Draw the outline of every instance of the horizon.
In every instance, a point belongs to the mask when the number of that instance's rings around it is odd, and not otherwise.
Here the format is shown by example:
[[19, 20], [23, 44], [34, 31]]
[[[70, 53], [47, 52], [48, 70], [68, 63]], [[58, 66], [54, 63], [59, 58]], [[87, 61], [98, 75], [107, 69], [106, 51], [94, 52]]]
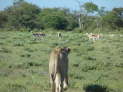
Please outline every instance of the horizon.
[[[67, 8], [71, 10], [79, 10], [79, 5], [77, 1], [78, 0], [66, 0], [68, 1], [64, 0], [52, 0], [52, 2], [49, 0], [41, 0], [43, 1], [39, 0], [23, 0], [29, 3], [34, 4], [41, 8]], [[105, 0], [101, 1], [102, 0], [85, 0], [87, 1], [83, 0], [79, 0], [82, 4], [86, 2], [90, 2], [90, 1], [97, 5], [99, 7], [105, 7], [106, 10], [113, 10], [111, 9], [116, 8], [123, 7], [123, 0], [107, 0], [109, 1]], [[14, 0], [0, 0], [0, 10], [3, 10], [8, 7], [13, 5]]]

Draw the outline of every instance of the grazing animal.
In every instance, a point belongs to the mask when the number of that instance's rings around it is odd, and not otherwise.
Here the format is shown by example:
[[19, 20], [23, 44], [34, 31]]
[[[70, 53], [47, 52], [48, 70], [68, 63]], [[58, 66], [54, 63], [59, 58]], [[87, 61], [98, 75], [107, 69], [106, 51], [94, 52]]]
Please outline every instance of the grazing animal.
[[32, 32], [32, 35], [36, 38], [40, 39], [45, 37], [47, 35], [41, 32]]
[[37, 33], [33, 33], [33, 36], [37, 36], [38, 37], [43, 36], [41, 37], [47, 36], [45, 34], [40, 32], [35, 32]]
[[62, 35], [59, 31], [57, 34], [58, 37], [62, 38]]
[[102, 36], [102, 34], [95, 34], [89, 33], [91, 34], [86, 33], [87, 37], [88, 35], [89, 40], [94, 40], [92, 41], [99, 40]]
[[49, 66], [49, 71], [50, 81], [52, 92], [63, 92], [66, 88], [67, 90], [68, 84], [68, 54], [70, 53], [70, 49], [66, 47], [64, 47], [62, 48], [58, 47], [56, 48], [52, 51], [50, 55]]

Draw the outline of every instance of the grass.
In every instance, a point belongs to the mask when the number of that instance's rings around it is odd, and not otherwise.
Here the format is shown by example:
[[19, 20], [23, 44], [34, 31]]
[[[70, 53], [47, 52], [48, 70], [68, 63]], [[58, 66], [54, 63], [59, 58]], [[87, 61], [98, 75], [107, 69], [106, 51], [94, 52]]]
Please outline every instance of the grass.
[[110, 37], [106, 34], [104, 34], [104, 38], [95, 42], [89, 41], [88, 38], [81, 33], [67, 32], [62, 32], [63, 36], [63, 38], [58, 38], [56, 33], [54, 32], [46, 32], [46, 36], [44, 39], [40, 40], [34, 40], [34, 38], [31, 33], [27, 32], [12, 32], [3, 31], [5, 32], [0, 32], [0, 92], [51, 92], [50, 90], [48, 72], [48, 63], [49, 55], [52, 49], [57, 46], [67, 46], [71, 48], [71, 52], [69, 56], [69, 89], [65, 92], [123, 92], [123, 41], [123, 37], [119, 37], [117, 33], [115, 37]]

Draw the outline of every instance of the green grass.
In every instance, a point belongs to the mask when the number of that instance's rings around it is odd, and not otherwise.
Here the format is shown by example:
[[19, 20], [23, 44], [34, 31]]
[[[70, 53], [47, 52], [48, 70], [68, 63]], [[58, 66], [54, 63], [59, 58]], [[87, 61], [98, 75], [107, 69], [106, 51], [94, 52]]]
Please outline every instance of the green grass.
[[47, 35], [44, 39], [40, 40], [34, 40], [34, 38], [31, 33], [27, 32], [0, 32], [0, 92], [51, 92], [50, 90], [48, 72], [48, 63], [49, 55], [52, 49], [57, 46], [67, 46], [71, 48], [71, 52], [69, 56], [69, 89], [65, 92], [84, 92], [90, 90], [91, 90], [91, 92], [123, 92], [123, 37], [119, 37], [117, 33], [115, 37], [110, 37], [105, 34], [104, 33], [104, 38], [95, 42], [89, 41], [88, 38], [81, 33], [67, 32], [62, 32], [63, 36], [61, 39], [57, 37], [55, 32], [46, 32], [46, 36]]

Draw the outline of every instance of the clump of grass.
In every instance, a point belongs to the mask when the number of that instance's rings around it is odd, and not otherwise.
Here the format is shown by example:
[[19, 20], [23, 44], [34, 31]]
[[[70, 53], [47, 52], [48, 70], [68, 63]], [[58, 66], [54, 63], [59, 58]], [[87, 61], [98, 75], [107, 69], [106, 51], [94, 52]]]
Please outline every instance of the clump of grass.
[[82, 53], [77, 53], [76, 56], [82, 56]]
[[74, 77], [75, 74], [74, 73], [70, 73], [69, 75], [70, 77]]
[[0, 76], [7, 77], [9, 75], [9, 71], [0, 71]]
[[97, 59], [94, 57], [90, 56], [86, 56], [85, 58], [86, 60], [90, 60], [95, 61]]
[[26, 48], [23, 50], [30, 52], [32, 52], [35, 51], [30, 48]]
[[73, 67], [79, 67], [79, 64], [73, 64]]
[[90, 70], [96, 70], [96, 66], [94, 65], [85, 65], [82, 67], [82, 71], [87, 72]]
[[27, 58], [31, 57], [31, 54], [27, 54], [29, 53], [20, 55], [22, 57], [27, 57]]
[[113, 65], [116, 67], [120, 67], [123, 68], [123, 63], [121, 62]]
[[9, 65], [9, 68], [17, 69], [20, 68], [25, 69], [23, 68], [28, 68], [27, 64], [25, 63], [18, 63], [20, 64]]
[[2, 48], [1, 50], [0, 48], [0, 52], [7, 53], [11, 53], [11, 50], [10, 50], [6, 48]]
[[0, 39], [6, 39], [8, 37], [4, 36], [2, 37], [0, 37]]
[[73, 48], [72, 51], [74, 52], [78, 52], [80, 51], [76, 48]]
[[55, 47], [59, 45], [58, 43], [53, 43], [52, 45]]
[[31, 44], [38, 44], [39, 42], [33, 40], [33, 41], [28, 42]]
[[93, 51], [94, 49], [94, 47], [90, 47], [86, 50], [89, 51]]
[[0, 42], [0, 45], [4, 45], [4, 43], [2, 42]]
[[31, 62], [24, 62], [19, 64], [11, 65], [10, 64], [9, 68], [27, 68], [35, 66], [35, 67], [42, 66], [42, 64], [37, 62], [33, 62], [29, 61]]
[[7, 86], [8, 92], [28, 92], [28, 90], [25, 86], [17, 84], [8, 84]]
[[28, 61], [27, 66], [42, 66], [42, 64], [34, 62], [29, 62]]
[[74, 79], [76, 79], [80, 80], [85, 78], [79, 74], [80, 75], [76, 75], [75, 74]]
[[16, 42], [15, 41], [14, 46], [24, 46], [24, 43], [22, 42]]

